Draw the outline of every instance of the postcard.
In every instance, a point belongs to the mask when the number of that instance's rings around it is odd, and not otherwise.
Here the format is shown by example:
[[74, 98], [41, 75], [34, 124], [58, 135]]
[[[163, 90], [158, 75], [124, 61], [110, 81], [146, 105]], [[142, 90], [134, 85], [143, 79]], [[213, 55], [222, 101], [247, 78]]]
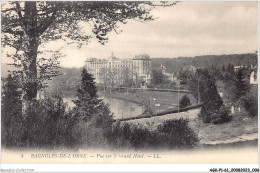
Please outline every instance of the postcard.
[[[82, 163], [161, 164], [259, 164], [258, 145], [258, 1], [252, 1], [82, 1], [7, 1], [1, 3], [1, 152], [1, 160], [3, 164], [53, 163], [57, 164], [66, 163]], [[257, 167], [253, 169], [248, 168], [247, 172], [257, 171]]]

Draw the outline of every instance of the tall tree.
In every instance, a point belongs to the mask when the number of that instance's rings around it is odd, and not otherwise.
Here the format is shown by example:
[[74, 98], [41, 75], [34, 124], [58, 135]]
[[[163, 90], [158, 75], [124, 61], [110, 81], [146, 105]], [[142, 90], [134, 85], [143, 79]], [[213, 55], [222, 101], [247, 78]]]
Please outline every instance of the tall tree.
[[247, 73], [247, 69], [243, 68], [242, 68], [238, 70], [235, 75], [235, 79], [233, 81], [233, 85], [235, 86], [235, 90], [234, 92], [236, 101], [237, 101], [242, 97], [246, 95], [250, 88], [249, 82], [248, 78], [249, 80], [249, 75]]
[[[85, 1], [69, 1], [65, 2], [45, 1], [31, 1], [17, 2], [8, 2], [2, 3], [2, 10], [1, 21], [2, 25], [1, 29], [2, 33], [2, 41], [3, 45], [11, 46], [17, 50], [13, 57], [16, 63], [15, 64], [22, 68], [25, 97], [26, 100], [31, 100], [36, 97], [37, 91], [41, 86], [41, 81], [39, 78], [37, 66], [39, 51], [38, 49], [41, 43], [45, 43], [51, 40], [64, 39], [68, 38], [76, 42], [80, 45], [87, 43], [91, 36], [85, 34], [81, 29], [80, 22], [86, 22], [92, 27], [92, 31], [100, 43], [103, 44], [107, 42], [107, 34], [112, 31], [119, 32], [119, 23], [126, 24], [129, 19], [134, 19], [140, 21], [145, 21], [154, 19], [150, 12], [155, 6], [167, 6], [176, 4], [176, 2], [172, 2], [169, 4], [165, 2], [137, 2], [125, 2]], [[46, 70], [47, 68], [50, 74], [46, 76], [50, 78], [53, 74], [53, 69], [45, 65], [40, 70], [47, 73]]]
[[[81, 83], [78, 90], [77, 91], [77, 98], [74, 102], [76, 106], [76, 111], [78, 115], [78, 116], [87, 121], [91, 119], [96, 116], [102, 116], [108, 119], [112, 118], [111, 117], [110, 112], [107, 106], [108, 105], [105, 105], [101, 99], [98, 99], [97, 90], [94, 80], [93, 76], [84, 68], [81, 75]], [[104, 113], [104, 112], [108, 112], [109, 113]]]
[[204, 103], [201, 109], [200, 116], [205, 123], [211, 122], [213, 118], [213, 113], [218, 112], [220, 108], [223, 104], [223, 102], [217, 90], [216, 85], [215, 77], [206, 69], [198, 69], [196, 73], [193, 77], [189, 82], [189, 88], [192, 92], [195, 97], [200, 101]]

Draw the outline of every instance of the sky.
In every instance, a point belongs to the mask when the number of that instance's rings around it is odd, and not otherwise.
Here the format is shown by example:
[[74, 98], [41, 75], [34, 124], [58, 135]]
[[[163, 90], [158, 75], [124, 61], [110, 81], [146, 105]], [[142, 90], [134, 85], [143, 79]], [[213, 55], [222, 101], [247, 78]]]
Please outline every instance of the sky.
[[[146, 22], [130, 21], [125, 25], [120, 25], [121, 33], [117, 34], [114, 32], [109, 34], [109, 42], [102, 46], [96, 39], [91, 39], [89, 43], [85, 46], [78, 48], [76, 44], [67, 45], [65, 41], [52, 42], [46, 45], [46, 47], [52, 49], [61, 47], [61, 51], [65, 56], [59, 59], [62, 67], [82, 67], [85, 63], [85, 59], [93, 57], [103, 59], [108, 58], [113, 51], [115, 56], [121, 59], [129, 59], [138, 54], [148, 54], [151, 58], [164, 57], [196, 56], [201, 55], [239, 54], [240, 53], [254, 53], [258, 48], [258, 9], [257, 2], [181, 2], [174, 6], [164, 8], [160, 7], [153, 9], [152, 13], [157, 20]], [[90, 28], [86, 27], [85, 30], [87, 34], [90, 34]], [[8, 61], [3, 59], [3, 62]]]

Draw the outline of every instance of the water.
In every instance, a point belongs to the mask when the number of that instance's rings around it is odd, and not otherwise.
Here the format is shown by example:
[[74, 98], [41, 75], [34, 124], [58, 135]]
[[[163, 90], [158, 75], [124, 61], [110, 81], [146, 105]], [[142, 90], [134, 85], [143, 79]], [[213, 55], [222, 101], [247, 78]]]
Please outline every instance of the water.
[[[117, 99], [118, 98], [104, 97], [100, 97], [104, 102], [109, 104], [110, 109], [113, 114], [114, 112], [114, 119], [119, 119], [124, 118], [135, 117], [139, 115], [141, 115], [144, 110], [143, 106], [129, 101]], [[70, 108], [74, 107], [76, 105], [71, 101], [76, 99], [71, 97], [70, 97], [67, 97], [63, 98], [64, 102], [67, 103]]]

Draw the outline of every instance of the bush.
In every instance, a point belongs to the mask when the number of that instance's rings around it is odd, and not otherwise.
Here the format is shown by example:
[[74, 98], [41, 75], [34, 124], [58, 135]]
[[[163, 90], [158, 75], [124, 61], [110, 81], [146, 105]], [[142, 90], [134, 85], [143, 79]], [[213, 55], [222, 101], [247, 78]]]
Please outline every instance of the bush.
[[204, 123], [209, 123], [213, 121], [217, 115], [220, 108], [223, 104], [223, 101], [219, 94], [217, 90], [216, 83], [215, 75], [214, 77], [207, 69], [198, 69], [195, 76], [193, 78], [189, 84], [193, 91], [194, 96], [198, 96], [198, 94], [194, 94], [199, 90], [199, 96], [200, 96], [199, 100], [203, 103], [199, 116]]
[[107, 138], [110, 144], [110, 147], [116, 149], [141, 149], [152, 148], [150, 147], [156, 144], [156, 140], [152, 139], [156, 139], [153, 132], [151, 132], [146, 128], [145, 128], [141, 125], [131, 125], [127, 123], [123, 123], [117, 122], [113, 124], [112, 130], [110, 134]]
[[90, 119], [85, 119], [85, 117], [79, 114], [76, 108], [73, 112], [74, 116], [76, 116], [78, 120], [75, 124], [72, 130], [73, 136], [76, 136], [76, 143], [78, 147], [85, 148], [100, 148], [105, 149], [103, 148], [108, 148], [110, 144], [108, 138], [110, 138], [111, 133], [112, 129], [112, 124], [113, 122], [112, 115], [107, 105], [102, 102], [100, 102], [100, 104], [98, 108], [99, 109], [99, 113], [98, 114], [94, 114]]
[[258, 99], [256, 94], [256, 96], [252, 93], [248, 93], [246, 96], [241, 98], [241, 100], [242, 104], [245, 109], [249, 114], [249, 116], [254, 117], [252, 116], [257, 116], [258, 114]]
[[203, 105], [199, 114], [198, 115], [199, 118], [201, 119], [203, 123], [210, 123], [211, 122], [211, 118], [212, 112], [208, 109], [207, 109], [206, 105]]
[[157, 129], [159, 133], [163, 136], [162, 138], [162, 142], [168, 146], [166, 147], [173, 148], [190, 148], [196, 146], [199, 140], [197, 135], [188, 125], [189, 122], [188, 119], [185, 119], [181, 118], [179, 119], [174, 119], [165, 121], [162, 125], [159, 125]]
[[178, 148], [190, 148], [195, 147], [198, 141], [198, 138], [194, 131], [188, 126], [188, 119], [181, 119], [177, 120], [176, 119], [172, 120], [165, 121], [162, 125], [157, 126], [157, 130], [151, 131], [141, 125], [131, 125], [127, 123], [123, 123], [117, 122], [113, 125], [112, 133], [108, 138], [110, 142], [111, 147], [117, 149], [121, 148], [122, 149], [128, 148], [133, 149], [145, 149]]
[[[22, 114], [22, 100], [16, 95], [19, 93], [13, 92], [19, 88], [14, 88], [10, 90], [10, 85], [9, 88], [3, 88], [2, 107], [2, 138], [3, 146], [9, 148], [16, 147], [39, 148], [47, 148], [49, 149], [74, 147], [78, 140], [78, 136], [73, 136], [72, 130], [75, 125], [77, 121], [76, 116], [75, 118], [71, 112], [65, 112], [66, 105], [64, 104], [60, 93], [53, 93], [49, 96], [45, 97], [45, 100], [31, 100]], [[13, 96], [9, 95], [11, 92]]]
[[73, 136], [73, 131], [71, 130], [75, 125], [77, 121], [76, 116], [75, 118], [71, 112], [65, 112], [66, 106], [63, 102], [62, 98], [59, 94], [55, 93], [48, 97], [43, 100], [37, 100], [31, 101], [24, 114], [25, 117], [23, 123], [24, 128], [25, 126], [24, 132], [22, 137], [24, 146], [31, 148], [46, 148], [50, 149], [61, 148], [68, 148], [76, 146], [78, 136]]
[[225, 123], [231, 120], [231, 117], [229, 116], [230, 110], [231, 109], [229, 109], [225, 106], [221, 106], [219, 110], [217, 112], [213, 112], [211, 116], [212, 118], [211, 122], [214, 124], [218, 124]]
[[19, 81], [17, 77], [9, 75], [6, 79], [3, 79], [2, 83], [3, 83], [2, 88], [2, 92], [1, 113], [1, 137], [2, 145], [6, 147], [20, 147], [22, 144], [21, 138], [23, 131], [24, 128], [22, 123], [23, 119], [22, 114], [22, 103], [20, 97], [21, 97], [21, 93], [19, 90]]
[[179, 103], [179, 107], [182, 108], [183, 108], [187, 107], [191, 105], [190, 100], [190, 98], [185, 94], [182, 98]]

